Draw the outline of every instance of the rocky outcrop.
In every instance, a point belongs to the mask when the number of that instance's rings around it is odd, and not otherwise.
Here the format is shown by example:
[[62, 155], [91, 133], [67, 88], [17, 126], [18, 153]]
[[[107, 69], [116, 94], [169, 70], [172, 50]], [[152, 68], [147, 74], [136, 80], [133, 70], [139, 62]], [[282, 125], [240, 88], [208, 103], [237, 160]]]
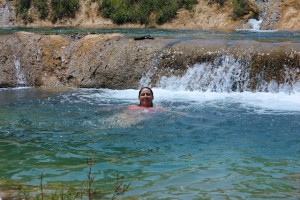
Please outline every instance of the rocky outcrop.
[[[252, 41], [202, 40], [194, 40], [166, 39], [160, 38], [140, 40], [125, 37], [119, 34], [89, 35], [42, 35], [23, 32], [0, 36], [0, 87], [14, 87], [20, 85], [20, 76], [27, 86], [60, 86], [83, 87], [96, 87], [116, 89], [138, 88], [142, 77], [149, 76], [150, 81], [154, 87], [161, 76], [181, 76], [196, 63], [212, 64], [216, 67], [221, 67], [219, 59], [224, 56], [229, 56], [244, 65], [250, 73], [250, 90], [255, 90], [258, 81], [269, 82], [273, 80], [282, 83], [286, 81], [296, 82], [300, 80], [300, 45], [296, 43], [268, 43]], [[287, 79], [287, 74], [293, 78]]]
[[286, 30], [299, 31], [300, 29], [300, 1], [298, 0], [257, 0], [256, 3], [261, 11], [261, 15], [262, 23], [260, 28], [263, 30]]
[[23, 76], [28, 86], [59, 86], [63, 85], [77, 87], [97, 87], [120, 88], [136, 88], [139, 80], [145, 71], [150, 67], [152, 60], [156, 53], [160, 51], [163, 46], [167, 41], [161, 41], [158, 39], [152, 42], [142, 41], [137, 42], [132, 39], [126, 38], [119, 34], [99, 35], [88, 35], [84, 36], [78, 35], [69, 36], [55, 35], [41, 35], [30, 33], [21, 32], [14, 34], [0, 36], [0, 57], [1, 61], [0, 66], [0, 87], [14, 87], [18, 85], [18, 79], [17, 64], [19, 63], [19, 69]]
[[0, 27], [11, 27], [15, 25], [16, 17], [15, 9], [14, 8], [13, 3], [9, 1], [5, 2], [1, 2], [0, 0]]

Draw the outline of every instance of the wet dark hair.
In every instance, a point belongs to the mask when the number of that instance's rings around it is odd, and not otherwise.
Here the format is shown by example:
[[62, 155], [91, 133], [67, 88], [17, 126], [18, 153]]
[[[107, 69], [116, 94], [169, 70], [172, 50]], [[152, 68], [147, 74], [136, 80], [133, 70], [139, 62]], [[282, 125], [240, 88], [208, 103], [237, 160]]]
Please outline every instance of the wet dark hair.
[[[153, 98], [154, 96], [152, 89], [148, 87], [142, 87], [139, 91], [139, 95], [138, 96], [139, 98], [143, 89], [148, 89], [150, 92]], [[153, 107], [153, 103], [152, 102], [151, 107]], [[139, 103], [139, 105], [140, 105], [140, 104]]]
[[153, 93], [152, 89], [148, 87], [142, 87], [139, 91], [139, 93], [138, 98], [141, 94], [141, 91], [144, 89], [148, 89], [150, 92], [152, 96], [154, 96]]

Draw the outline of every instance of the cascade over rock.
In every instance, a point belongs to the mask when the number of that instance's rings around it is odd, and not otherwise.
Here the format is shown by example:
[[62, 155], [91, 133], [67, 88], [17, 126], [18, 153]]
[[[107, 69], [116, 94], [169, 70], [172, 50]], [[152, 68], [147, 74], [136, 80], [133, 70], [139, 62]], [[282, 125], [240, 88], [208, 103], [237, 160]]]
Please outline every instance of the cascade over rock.
[[225, 86], [232, 91], [269, 91], [263, 88], [262, 83], [290, 84], [288, 85], [298, 84], [300, 80], [300, 43], [272, 43], [247, 40], [212, 40], [192, 39], [188, 40], [157, 38], [153, 40], [134, 40], [119, 34], [87, 35], [45, 35], [23, 32], [19, 32], [14, 34], [0, 35], [0, 87], [15, 87], [19, 85], [20, 75], [27, 86], [60, 86], [83, 87], [98, 87], [116, 89], [138, 88], [142, 84], [156, 86], [160, 84], [162, 77], [183, 77], [188, 70], [199, 64], [203, 64], [203, 70], [211, 70], [209, 78], [199, 80], [207, 80], [205, 84], [190, 89], [209, 90], [205, 89], [216, 73], [215, 69], [224, 73], [231, 70], [230, 66], [236, 66], [229, 78], [232, 82], [230, 86]]
[[8, 1], [4, 3], [3, 0], [0, 0], [0, 27], [11, 27], [15, 25], [16, 18], [16, 14], [15, 9], [12, 2]]

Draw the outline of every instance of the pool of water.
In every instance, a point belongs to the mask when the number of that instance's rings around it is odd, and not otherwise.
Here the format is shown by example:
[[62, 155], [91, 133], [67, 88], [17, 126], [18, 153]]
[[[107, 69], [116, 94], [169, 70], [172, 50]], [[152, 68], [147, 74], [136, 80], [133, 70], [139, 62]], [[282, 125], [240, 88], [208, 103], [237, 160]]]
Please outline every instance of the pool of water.
[[61, 34], [65, 35], [80, 34], [105, 34], [118, 33], [123, 34], [128, 37], [138, 37], [147, 35], [151, 35], [153, 37], [169, 38], [186, 39], [216, 39], [239, 40], [251, 40], [273, 42], [286, 42], [299, 43], [300, 39], [300, 32], [296, 32], [273, 30], [237, 30], [233, 31], [223, 30], [218, 31], [214, 30], [188, 30], [166, 29], [130, 29], [126, 28], [106, 29], [90, 29], [68, 28], [17, 28], [0, 28], [0, 34], [10, 34], [15, 33], [21, 31], [31, 32], [39, 34]]
[[130, 183], [129, 191], [120, 197], [127, 199], [296, 199], [300, 199], [300, 93], [289, 94], [279, 93], [216, 93], [189, 91], [173, 91], [154, 88], [154, 105], [164, 107], [165, 110], [156, 112], [138, 111], [128, 112], [126, 106], [138, 103], [137, 90], [80, 89], [22, 88], [20, 89], [0, 89], [0, 191], [9, 184], [19, 183], [39, 187], [41, 171], [43, 171], [45, 187], [52, 184], [86, 185], [88, 168], [86, 160], [91, 158], [95, 161], [92, 170], [95, 180], [94, 185], [104, 192], [103, 198], [110, 198], [113, 191], [116, 170], [122, 175], [125, 183]]

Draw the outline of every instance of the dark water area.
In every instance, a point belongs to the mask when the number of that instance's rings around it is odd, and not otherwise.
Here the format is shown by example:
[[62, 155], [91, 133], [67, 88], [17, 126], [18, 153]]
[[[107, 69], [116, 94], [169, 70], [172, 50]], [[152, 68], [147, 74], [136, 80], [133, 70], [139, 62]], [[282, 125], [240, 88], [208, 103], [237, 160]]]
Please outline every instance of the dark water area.
[[0, 28], [0, 34], [9, 34], [21, 31], [31, 32], [39, 34], [63, 34], [67, 35], [80, 34], [105, 34], [118, 33], [123, 34], [128, 37], [138, 37], [147, 35], [151, 35], [152, 37], [169, 38], [194, 39], [214, 39], [237, 40], [252, 40], [268, 42], [291, 42], [296, 43], [300, 42], [300, 32], [293, 32], [272, 30], [268, 31], [241, 30], [231, 31], [220, 31], [198, 30], [182, 30], [150, 29], [120, 29], [122, 28], [114, 29], [89, 29], [67, 28]]

